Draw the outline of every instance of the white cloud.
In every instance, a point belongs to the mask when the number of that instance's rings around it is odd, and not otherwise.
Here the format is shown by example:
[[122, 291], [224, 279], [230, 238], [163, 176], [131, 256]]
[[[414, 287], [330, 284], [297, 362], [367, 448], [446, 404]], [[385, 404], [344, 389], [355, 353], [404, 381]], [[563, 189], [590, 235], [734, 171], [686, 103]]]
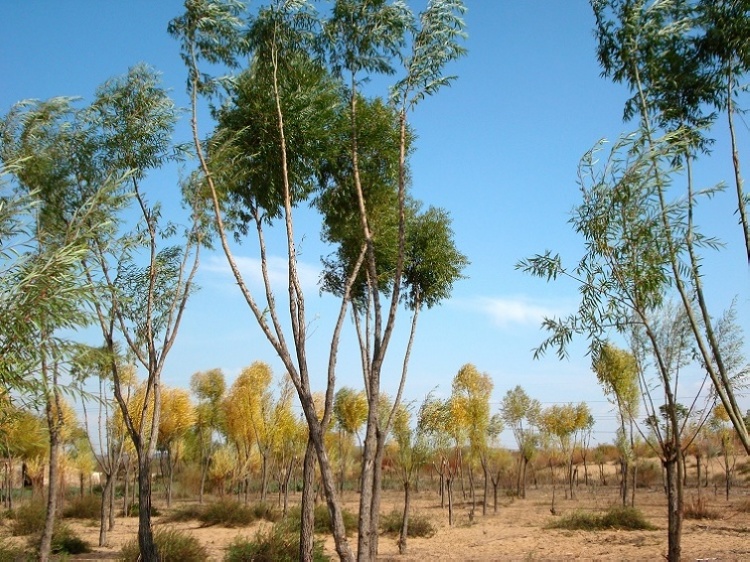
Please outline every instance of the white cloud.
[[[261, 260], [257, 258], [244, 256], [235, 256], [235, 261], [246, 283], [259, 287], [262, 286], [262, 275]], [[268, 256], [268, 274], [272, 287], [278, 291], [287, 288], [288, 277], [287, 259], [280, 256]], [[297, 268], [304, 291], [313, 291], [317, 290], [320, 268], [304, 262], [298, 262]], [[231, 271], [225, 257], [221, 255], [214, 255], [204, 262], [203, 269], [207, 271], [219, 273], [231, 278]]]
[[494, 323], [503, 328], [520, 325], [525, 326], [539, 326], [545, 317], [557, 317], [564, 313], [560, 307], [553, 307], [543, 303], [535, 302], [525, 297], [480, 297], [474, 301], [473, 307], [491, 318]]

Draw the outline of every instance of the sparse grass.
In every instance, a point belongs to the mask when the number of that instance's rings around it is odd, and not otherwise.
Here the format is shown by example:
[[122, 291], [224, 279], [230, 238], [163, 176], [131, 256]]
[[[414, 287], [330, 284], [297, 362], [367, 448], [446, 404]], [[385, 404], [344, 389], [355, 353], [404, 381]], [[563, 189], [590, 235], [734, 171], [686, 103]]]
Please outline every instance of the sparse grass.
[[100, 517], [101, 509], [101, 496], [93, 494], [88, 494], [82, 497], [79, 496], [68, 502], [62, 514], [66, 518], [97, 519]]
[[717, 519], [721, 518], [720, 513], [708, 507], [708, 503], [704, 497], [699, 496], [689, 499], [691, 500], [685, 503], [683, 513], [685, 519], [701, 520], [710, 519]]
[[25, 562], [34, 560], [37, 557], [27, 551], [21, 546], [6, 540], [0, 540], [0, 562]]
[[736, 511], [743, 513], [750, 513], [750, 498], [743, 498], [742, 500], [735, 504], [734, 508], [735, 506]]
[[[252, 540], [238, 537], [229, 545], [224, 560], [228, 562], [242, 562], [246, 561], [261, 562], [293, 562], [299, 559], [299, 533], [294, 533], [286, 526], [282, 524], [276, 524], [264, 532], [259, 530]], [[330, 559], [323, 554], [322, 542], [315, 541], [314, 545], [313, 558], [314, 562], [322, 562]]]
[[41, 531], [44, 527], [46, 514], [46, 507], [41, 500], [36, 500], [31, 502], [20, 505], [12, 514], [11, 533], [16, 536], [30, 535]]
[[[428, 517], [420, 513], [412, 513], [409, 518], [408, 537], [420, 537], [429, 538], [435, 535], [437, 531], [436, 527]], [[399, 510], [394, 510], [388, 514], [381, 516], [380, 521], [381, 532], [385, 534], [396, 535], [400, 534], [403, 514]]]
[[619, 506], [611, 508], [602, 514], [581, 510], [562, 516], [551, 523], [548, 528], [572, 530], [600, 530], [607, 529], [630, 530], [655, 530], [656, 528], [646, 520], [642, 512], [636, 508]]
[[[208, 556], [207, 551], [196, 538], [190, 535], [168, 527], [161, 527], [154, 530], [154, 539], [161, 562], [205, 562]], [[125, 562], [136, 562], [139, 558], [139, 550], [137, 538], [125, 544], [121, 551], [121, 560]]]

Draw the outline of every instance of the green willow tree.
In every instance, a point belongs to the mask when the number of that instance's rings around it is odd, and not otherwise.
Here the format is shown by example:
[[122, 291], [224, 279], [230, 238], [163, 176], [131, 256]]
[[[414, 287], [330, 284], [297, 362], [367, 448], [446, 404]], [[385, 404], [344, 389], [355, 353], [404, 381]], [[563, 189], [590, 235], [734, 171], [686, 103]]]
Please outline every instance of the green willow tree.
[[92, 322], [90, 307], [97, 301], [95, 288], [86, 277], [83, 263], [89, 252], [89, 245], [100, 232], [113, 232], [111, 213], [122, 207], [122, 201], [117, 194], [123, 177], [113, 175], [104, 179], [95, 189], [77, 190], [76, 180], [78, 149], [88, 133], [79, 118], [79, 110], [66, 98], [54, 98], [47, 101], [21, 102], [14, 107], [2, 122], [0, 149], [4, 176], [9, 173], [14, 189], [11, 193], [3, 189], [2, 206], [20, 213], [2, 226], [6, 234], [11, 234], [11, 244], [20, 244], [12, 250], [15, 255], [3, 273], [3, 333], [1, 338], [3, 357], [0, 375], [6, 388], [15, 390], [42, 404], [47, 423], [50, 448], [49, 452], [47, 514], [39, 551], [40, 560], [49, 559], [57, 503], [58, 465], [65, 425], [63, 399], [63, 381], [73, 369], [77, 347], [69, 335]]
[[[652, 180], [660, 185], [658, 210], [669, 261], [668, 273], [687, 318], [701, 362], [746, 451], [750, 454], [750, 439], [735, 393], [734, 372], [725, 359], [705, 290], [700, 251], [706, 247], [717, 249], [718, 242], [700, 232], [695, 225], [694, 216], [701, 193], [694, 185], [693, 167], [696, 157], [705, 153], [713, 141], [707, 134], [716, 117], [705, 112], [711, 106], [728, 111], [733, 155], [734, 179], [738, 196], [738, 210], [746, 244], [748, 229], [736, 141], [731, 117], [734, 113], [735, 79], [747, 66], [747, 49], [742, 31], [748, 24], [748, 9], [744, 2], [730, 3], [705, 1], [627, 0], [593, 0], [592, 5], [596, 19], [597, 54], [604, 76], [627, 86], [633, 95], [625, 104], [624, 119], [638, 121], [643, 152], [662, 153], [669, 151], [672, 169], [651, 165]], [[676, 187], [672, 177], [663, 177], [684, 172], [684, 205], [681, 213], [674, 215], [666, 190], [668, 185]], [[708, 190], [702, 194], [713, 195], [717, 190]], [[726, 20], [729, 14], [734, 16], [731, 23]]]
[[[363, 271], [367, 289], [364, 303], [372, 320], [360, 334], [369, 409], [362, 478], [358, 556], [364, 560], [376, 557], [381, 467], [385, 438], [403, 389], [402, 384], [386, 421], [379, 423], [380, 373], [402, 298], [415, 311], [445, 297], [466, 261], [458, 252], [448, 252], [459, 261], [432, 265], [439, 274], [427, 277], [428, 262], [412, 260], [414, 279], [423, 284], [409, 293], [402, 290], [406, 270], [407, 136], [406, 115], [418, 101], [452, 81], [442, 75], [444, 65], [464, 53], [457, 41], [463, 36], [462, 3], [456, 0], [432, 1], [418, 23], [404, 5], [376, 0], [335, 2], [329, 19], [321, 24], [308, 2], [278, 1], [259, 11], [244, 34], [241, 2], [188, 1], [186, 13], [172, 22], [170, 32], [180, 40], [189, 75], [189, 88], [193, 101], [193, 133], [206, 191], [214, 205], [215, 223], [230, 267], [256, 320], [284, 364], [297, 391], [310, 431], [304, 473], [301, 559], [311, 557], [311, 524], [313, 452], [317, 459], [333, 525], [337, 552], [342, 559], [354, 558], [344, 532], [331, 466], [322, 439], [331, 418], [338, 342], [355, 283]], [[298, 274], [295, 230], [295, 208], [318, 199], [312, 191], [321, 185], [324, 167], [342, 134], [348, 135], [347, 150], [332, 169], [354, 193], [345, 197], [356, 202], [351, 228], [338, 242], [358, 240], [336, 288], [342, 302], [331, 338], [325, 406], [322, 419], [318, 419], [314, 407], [306, 349], [305, 297]], [[359, 125], [358, 105], [381, 107], [391, 120], [386, 131], [396, 131], [395, 144], [370, 148], [383, 151], [380, 162], [395, 170], [395, 204], [385, 208], [388, 215], [376, 220], [398, 225], [395, 252], [389, 259], [396, 269], [383, 284], [371, 223], [375, 223], [360, 173]], [[288, 271], [288, 327], [282, 321], [269, 275], [265, 233], [275, 222], [284, 225]], [[264, 286], [260, 302], [248, 289], [232, 255], [227, 233], [231, 227], [241, 235], [252, 232], [257, 236]], [[368, 75], [392, 71], [392, 62], [403, 58], [407, 63], [405, 77], [394, 90], [395, 110], [388, 112], [385, 103], [365, 100], [358, 91], [359, 82]], [[228, 86], [227, 101], [215, 115], [218, 125], [207, 146], [202, 143], [196, 120], [198, 96], [215, 93], [221, 83]], [[214, 80], [201, 72], [200, 63], [220, 63], [234, 68], [238, 55], [250, 55], [250, 65], [231, 81]], [[414, 32], [411, 55], [403, 53], [405, 31]], [[388, 292], [387, 307], [380, 306], [381, 291]], [[328, 206], [322, 213], [330, 218], [336, 210]], [[376, 198], [387, 193], [373, 189]]]

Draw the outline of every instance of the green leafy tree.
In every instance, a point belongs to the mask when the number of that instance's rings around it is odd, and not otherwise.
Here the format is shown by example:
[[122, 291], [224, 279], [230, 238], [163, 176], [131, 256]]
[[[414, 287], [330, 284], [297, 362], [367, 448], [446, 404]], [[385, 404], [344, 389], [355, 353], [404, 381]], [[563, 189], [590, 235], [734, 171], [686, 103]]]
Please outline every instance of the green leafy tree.
[[[452, 80], [442, 75], [444, 65], [464, 53], [457, 41], [462, 35], [462, 3], [457, 0], [431, 1], [418, 26], [404, 4], [387, 5], [384, 1], [340, 0], [334, 4], [329, 18], [321, 27], [307, 2], [275, 1], [252, 19], [249, 34], [242, 33], [242, 3], [201, 1], [188, 3], [186, 13], [172, 22], [169, 31], [181, 41], [182, 53], [188, 69], [192, 99], [194, 140], [206, 188], [214, 207], [216, 225], [227, 260], [258, 323], [283, 362], [295, 386], [310, 430], [304, 472], [303, 515], [300, 558], [312, 557], [311, 533], [313, 453], [317, 458], [334, 529], [337, 552], [342, 559], [353, 559], [345, 534], [331, 468], [323, 438], [332, 413], [336, 359], [339, 337], [352, 291], [361, 268], [367, 279], [367, 295], [372, 301], [372, 332], [359, 334], [368, 345], [362, 347], [369, 411], [365, 437], [358, 554], [361, 559], [373, 559], [377, 552], [380, 477], [384, 441], [403, 390], [398, 392], [387, 421], [380, 426], [378, 415], [380, 373], [401, 298], [406, 256], [407, 113], [419, 100]], [[350, 146], [345, 166], [351, 171], [361, 241], [339, 287], [342, 305], [332, 334], [325, 408], [322, 420], [316, 417], [306, 356], [305, 300], [298, 274], [294, 209], [311, 198], [331, 146], [331, 126], [348, 107]], [[359, 166], [358, 134], [362, 120], [358, 118], [359, 81], [367, 75], [391, 71], [393, 59], [407, 60], [406, 76], [394, 90], [400, 127], [396, 144], [397, 160], [388, 164], [398, 170], [396, 217], [398, 239], [391, 282], [380, 285], [375, 239]], [[249, 92], [251, 85], [259, 95], [250, 97], [246, 113], [239, 110], [240, 91], [231, 86], [228, 102], [217, 115], [219, 126], [205, 155], [196, 120], [198, 95], [216, 93], [219, 82], [200, 72], [201, 62], [236, 65], [236, 55], [251, 53], [250, 67], [233, 83]], [[267, 270], [265, 229], [276, 221], [281, 222], [286, 236], [289, 301], [289, 326], [283, 327]], [[234, 224], [239, 232], [257, 232], [264, 282], [262, 304], [248, 289], [232, 255], [226, 232]], [[412, 54], [401, 57], [405, 30], [415, 29]], [[438, 296], [438, 285], [448, 291], [456, 276], [440, 275], [430, 292]], [[329, 68], [316, 56], [321, 37], [326, 41]], [[380, 306], [380, 289], [391, 289], [387, 312]], [[228, 167], [221, 173], [221, 163], [236, 162], [245, 155], [247, 166]], [[431, 302], [422, 289], [414, 293], [420, 304]], [[347, 87], [329, 73], [347, 76]], [[346, 103], [331, 104], [332, 96], [339, 101], [343, 89]], [[253, 150], [248, 151], [239, 144], [248, 140]], [[259, 131], [260, 135], [243, 135], [243, 131]], [[235, 183], [232, 178], [246, 178], [244, 183]]]

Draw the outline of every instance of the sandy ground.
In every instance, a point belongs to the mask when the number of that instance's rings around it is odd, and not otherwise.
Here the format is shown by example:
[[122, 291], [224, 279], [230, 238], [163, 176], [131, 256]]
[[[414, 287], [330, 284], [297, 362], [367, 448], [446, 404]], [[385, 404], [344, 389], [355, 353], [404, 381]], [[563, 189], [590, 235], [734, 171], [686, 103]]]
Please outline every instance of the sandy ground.
[[[407, 555], [399, 555], [394, 537], [380, 536], [380, 560], [563, 560], [570, 559], [603, 560], [658, 560], [663, 558], [667, 547], [665, 499], [661, 490], [638, 490], [636, 504], [659, 530], [651, 531], [569, 531], [547, 529], [548, 524], [559, 516], [577, 509], [593, 510], [606, 508], [616, 502], [616, 490], [580, 486], [575, 500], [558, 499], [556, 504], [557, 517], [550, 514], [551, 489], [531, 489], [524, 500], [504, 497], [496, 514], [490, 508], [487, 515], [481, 516], [481, 509], [471, 522], [468, 505], [462, 505], [459, 498], [454, 525], [449, 527], [447, 521], [447, 509], [440, 508], [438, 496], [432, 492], [419, 494], [413, 502], [414, 510], [431, 518], [438, 528], [437, 535], [428, 539], [409, 539]], [[721, 516], [716, 520], [685, 521], [683, 533], [683, 560], [750, 560], [750, 498], [746, 489], [735, 490], [729, 503], [711, 489], [704, 489], [700, 492], [709, 502], [709, 507]], [[169, 525], [193, 534], [208, 548], [210, 560], [222, 560], [225, 546], [237, 536], [252, 537], [263, 523], [240, 529], [229, 529], [218, 527], [201, 527], [197, 521]], [[109, 534], [110, 544], [104, 548], [95, 547], [95, 553], [73, 558], [79, 560], [116, 559], [122, 544], [136, 536], [137, 522], [136, 518], [117, 519], [116, 529]], [[98, 541], [98, 525], [90, 521], [68, 520], [78, 533], [93, 544]], [[396, 492], [386, 492], [381, 510], [385, 513], [401, 506], [402, 496]], [[349, 492], [344, 499], [347, 508], [356, 513], [357, 494]], [[325, 542], [327, 553], [334, 555], [333, 541], [329, 536]], [[688, 501], [697, 495], [696, 489], [688, 488], [685, 495]], [[163, 525], [160, 517], [154, 517], [155, 526]], [[349, 539], [356, 549], [356, 534]]]

